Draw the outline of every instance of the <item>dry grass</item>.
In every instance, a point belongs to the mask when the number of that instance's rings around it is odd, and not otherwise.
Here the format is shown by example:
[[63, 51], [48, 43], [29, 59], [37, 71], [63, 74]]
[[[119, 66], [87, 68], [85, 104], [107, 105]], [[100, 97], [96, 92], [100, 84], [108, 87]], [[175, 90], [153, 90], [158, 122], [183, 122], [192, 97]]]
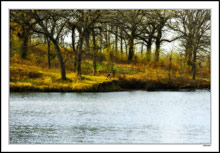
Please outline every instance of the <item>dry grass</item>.
[[[48, 69], [46, 68], [44, 69], [40, 67], [15, 63], [17, 64], [11, 64], [10, 67], [10, 85], [11, 91], [84, 91], [91, 90], [92, 86], [96, 84], [102, 83], [108, 81], [105, 76], [98, 76], [82, 75], [81, 79], [77, 78], [76, 74], [72, 72], [67, 72], [66, 77], [67, 75], [67, 80], [61, 80], [60, 74], [59, 70], [55, 69]], [[115, 79], [117, 78], [113, 78], [113, 80]]]
[[206, 69], [198, 70], [197, 80], [192, 80], [191, 74], [183, 69], [177, 67], [172, 69], [170, 73], [170, 80], [166, 66], [160, 66], [156, 67], [149, 65], [148, 66], [141, 64], [134, 65], [130, 64], [114, 64], [114, 68], [116, 71], [116, 77], [111, 79], [117, 81], [108, 81], [106, 78], [107, 73], [110, 73], [105, 62], [100, 65], [98, 76], [88, 75], [92, 73], [87, 73], [87, 75], [82, 75], [81, 79], [77, 78], [76, 74], [67, 69], [66, 75], [68, 80], [62, 81], [60, 74], [60, 69], [55, 68], [49, 69], [44, 67], [36, 66], [36, 63], [30, 60], [22, 60], [17, 57], [10, 59], [10, 87], [11, 91], [113, 91], [129, 89], [145, 89], [149, 90], [158, 89], [168, 89], [191, 88], [210, 88], [210, 76]]

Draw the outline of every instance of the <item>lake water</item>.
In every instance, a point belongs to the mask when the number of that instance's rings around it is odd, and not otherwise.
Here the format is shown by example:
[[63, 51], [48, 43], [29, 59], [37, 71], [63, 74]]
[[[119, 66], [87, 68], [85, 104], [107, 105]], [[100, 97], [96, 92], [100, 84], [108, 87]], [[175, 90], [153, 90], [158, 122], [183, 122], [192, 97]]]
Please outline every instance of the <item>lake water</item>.
[[155, 92], [137, 91], [127, 92], [73, 93], [11, 93], [10, 96], [9, 134], [10, 138], [10, 144], [125, 144], [146, 144], [172, 143], [203, 144], [210, 144], [210, 92], [202, 90], [191, 92], [175, 92], [167, 91]]

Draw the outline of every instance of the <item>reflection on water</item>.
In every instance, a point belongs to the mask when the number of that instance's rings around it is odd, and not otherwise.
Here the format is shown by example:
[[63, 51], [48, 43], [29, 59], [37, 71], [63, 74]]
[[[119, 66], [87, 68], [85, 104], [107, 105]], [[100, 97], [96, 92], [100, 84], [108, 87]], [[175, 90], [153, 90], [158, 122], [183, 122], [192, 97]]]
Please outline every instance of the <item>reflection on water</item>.
[[107, 143], [115, 144], [120, 143], [197, 143], [206, 144], [210, 143], [210, 92], [205, 91], [187, 92], [154, 92], [137, 91], [133, 92], [86, 93], [10, 93], [10, 144], [39, 144], [77, 143], [81, 143], [85, 144], [94, 143], [98, 144]]

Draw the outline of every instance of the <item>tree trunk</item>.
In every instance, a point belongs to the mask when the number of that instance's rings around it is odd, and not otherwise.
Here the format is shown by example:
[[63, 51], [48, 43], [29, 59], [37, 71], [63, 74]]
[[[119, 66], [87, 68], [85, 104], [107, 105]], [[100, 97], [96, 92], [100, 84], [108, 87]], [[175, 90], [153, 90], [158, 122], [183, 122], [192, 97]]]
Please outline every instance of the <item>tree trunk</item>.
[[129, 63], [132, 61], [134, 53], [133, 49], [134, 43], [134, 39], [133, 35], [131, 35], [129, 41], [129, 49], [128, 62]]
[[193, 61], [192, 66], [193, 74], [192, 79], [195, 80], [196, 78], [196, 50], [194, 50], [193, 53]]
[[186, 61], [188, 66], [192, 66], [192, 48], [188, 46], [189, 48], [186, 49]]
[[191, 47], [188, 51], [188, 59], [187, 64], [191, 66], [193, 64], [192, 61], [192, 49]]
[[79, 35], [79, 40], [78, 49], [77, 64], [77, 76], [81, 78], [81, 56], [82, 52], [83, 38], [82, 32], [80, 32]]
[[93, 74], [95, 77], [96, 73], [96, 61], [97, 55], [97, 51], [96, 48], [97, 50], [96, 43], [95, 32], [93, 28]]
[[90, 33], [88, 31], [85, 33], [85, 37], [86, 47], [86, 52], [89, 53], [90, 53], [89, 41]]
[[23, 43], [22, 41], [21, 53], [21, 57], [24, 59], [28, 58], [27, 57], [28, 43], [28, 38], [29, 38], [28, 34], [24, 34], [22, 39]]
[[115, 40], [115, 48], [116, 60], [117, 62], [118, 56], [118, 27], [116, 25], [116, 29]]
[[124, 40], [125, 44], [126, 56], [127, 58], [128, 54], [128, 48], [126, 40]]
[[[100, 38], [99, 43], [100, 41], [99, 48], [100, 53], [102, 53], [102, 48], [104, 47], [103, 44], [103, 35], [100, 35], [99, 40]], [[101, 62], [103, 61], [103, 57], [101, 56], [99, 57]]]
[[123, 42], [122, 33], [122, 29], [121, 32], [121, 37], [120, 41], [121, 53], [121, 58], [123, 55]]
[[160, 25], [158, 29], [157, 37], [156, 39], [156, 43], [155, 58], [154, 60], [155, 62], [156, 65], [159, 61], [160, 48], [162, 35], [162, 27], [164, 26]]
[[73, 52], [74, 56], [73, 54], [74, 58], [74, 67], [73, 68], [74, 72], [76, 72], [77, 64], [77, 51], [75, 47], [75, 27], [72, 27], [72, 44]]
[[108, 39], [108, 27], [106, 23], [106, 30], [105, 35], [106, 45], [108, 45], [109, 44]]
[[58, 57], [60, 64], [61, 70], [61, 74], [62, 80], [66, 80], [66, 76], [65, 67], [62, 56], [60, 49], [60, 48], [57, 41], [53, 39], [54, 40], [52, 40], [56, 49]]
[[185, 59], [186, 62], [188, 66], [192, 66], [192, 38], [189, 38], [191, 39], [187, 40], [186, 44]]
[[161, 43], [159, 39], [156, 40], [156, 44], [155, 57], [155, 63], [158, 63], [159, 61], [159, 57], [160, 47], [160, 43]]
[[147, 53], [146, 58], [148, 64], [151, 60], [151, 52], [152, 40], [148, 40], [147, 49]]
[[49, 38], [47, 38], [48, 50], [48, 66], [49, 70], [51, 66], [50, 57], [50, 42]]

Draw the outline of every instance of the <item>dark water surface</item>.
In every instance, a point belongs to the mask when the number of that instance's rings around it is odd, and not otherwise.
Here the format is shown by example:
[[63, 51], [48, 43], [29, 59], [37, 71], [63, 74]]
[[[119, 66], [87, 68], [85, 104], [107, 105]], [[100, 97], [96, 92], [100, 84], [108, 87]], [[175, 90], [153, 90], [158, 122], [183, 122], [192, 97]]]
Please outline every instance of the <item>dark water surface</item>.
[[100, 144], [107, 143], [111, 144], [134, 143], [197, 143], [206, 144], [210, 143], [210, 92], [203, 90], [192, 92], [171, 92], [167, 91], [155, 92], [138, 91], [128, 92], [86, 93], [10, 93], [10, 114], [9, 118], [10, 134], [10, 144], [63, 144], [67, 143], [84, 144]]

